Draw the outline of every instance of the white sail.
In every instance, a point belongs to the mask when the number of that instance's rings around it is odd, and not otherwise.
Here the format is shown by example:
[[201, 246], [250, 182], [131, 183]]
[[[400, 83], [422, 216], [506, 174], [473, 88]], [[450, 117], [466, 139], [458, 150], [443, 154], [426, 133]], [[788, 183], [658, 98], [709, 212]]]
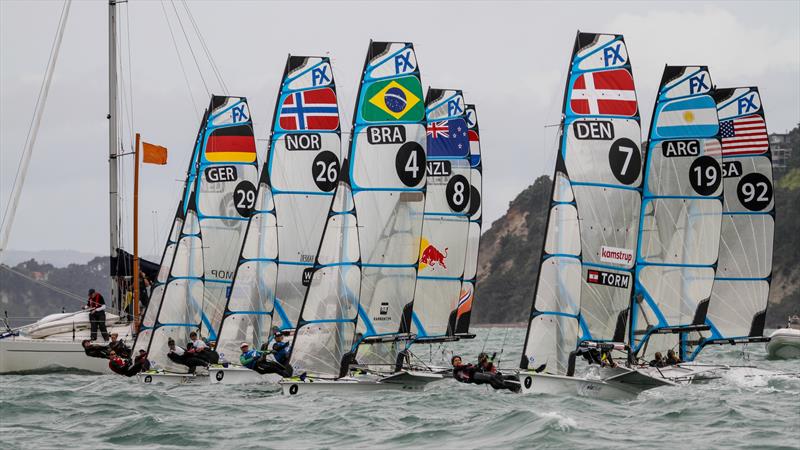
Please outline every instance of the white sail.
[[632, 284], [633, 256], [636, 250], [642, 164], [639, 116], [631, 68], [623, 38], [619, 35], [578, 33], [571, 62], [563, 110], [564, 114], [559, 151], [557, 156], [547, 228], [530, 322], [520, 367], [542, 370], [552, 374], [566, 374], [569, 355], [580, 341], [624, 341]]
[[772, 258], [775, 218], [771, 153], [762, 102], [757, 87], [716, 89], [714, 93], [719, 118], [724, 192], [719, 258], [706, 321], [710, 328], [709, 332], [689, 333], [684, 340], [683, 352], [687, 360], [693, 360], [704, 346], [712, 343], [747, 342], [763, 339], [772, 270]]
[[650, 131], [649, 149], [646, 165], [640, 228], [641, 233], [636, 272], [636, 291], [631, 324], [631, 340], [634, 353], [648, 360], [658, 351], [664, 356], [668, 350], [679, 351], [680, 331], [703, 326], [711, 294], [718, 254], [722, 209], [721, 197], [723, 189], [720, 161], [719, 125], [709, 72], [706, 67], [667, 66], [661, 81]]
[[216, 340], [227, 296], [238, 260], [244, 229], [256, 203], [256, 179], [257, 173], [255, 143], [249, 109], [245, 98], [213, 96], [205, 116], [201, 138], [197, 144], [198, 163], [193, 191], [189, 195], [184, 220], [157, 315], [148, 349], [150, 359], [169, 371], [183, 372], [186, 366], [176, 365], [166, 358], [168, 340], [172, 338], [184, 346], [191, 331], [199, 330], [202, 336], [212, 341]]
[[468, 244], [471, 180], [469, 128], [465, 120], [466, 108], [462, 93], [458, 90], [428, 89], [426, 101], [427, 133], [427, 186], [417, 278], [412, 317], [412, 329], [418, 342], [427, 338], [440, 338], [447, 335], [451, 312], [457, 309], [463, 283]]

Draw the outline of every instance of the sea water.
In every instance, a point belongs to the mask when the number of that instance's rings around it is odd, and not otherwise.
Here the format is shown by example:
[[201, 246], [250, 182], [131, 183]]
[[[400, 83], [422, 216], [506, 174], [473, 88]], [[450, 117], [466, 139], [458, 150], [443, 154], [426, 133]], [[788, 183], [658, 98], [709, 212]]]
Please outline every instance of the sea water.
[[[643, 392], [635, 400], [611, 402], [573, 396], [523, 395], [447, 380], [432, 385], [424, 392], [391, 391], [341, 394], [324, 393], [285, 397], [270, 386], [139, 385], [132, 379], [111, 375], [61, 374], [0, 376], [0, 449], [35, 448], [261, 448], [288, 449], [311, 448], [431, 448], [458, 449], [485, 448], [509, 449], [542, 448], [633, 448], [652, 447], [697, 449], [714, 448], [800, 448], [800, 360], [768, 361], [763, 343], [709, 348], [702, 355], [699, 362], [758, 367], [735, 367], [718, 379], [705, 384], [660, 388]], [[525, 329], [478, 329], [476, 340], [417, 348], [420, 359], [448, 360], [453, 353], [473, 361], [480, 351], [497, 352], [501, 368], [517, 366]]]

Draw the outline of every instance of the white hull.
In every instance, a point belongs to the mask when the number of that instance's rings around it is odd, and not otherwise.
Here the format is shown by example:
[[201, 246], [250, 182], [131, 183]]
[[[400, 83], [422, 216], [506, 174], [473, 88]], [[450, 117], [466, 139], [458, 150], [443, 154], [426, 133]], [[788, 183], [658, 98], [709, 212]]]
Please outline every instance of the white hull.
[[667, 385], [674, 385], [668, 380], [654, 378], [631, 369], [621, 368], [614, 369], [603, 369], [603, 378], [591, 378], [573, 377], [524, 371], [519, 372], [522, 394], [576, 395], [607, 400], [621, 400], [632, 399], [645, 390]]
[[276, 374], [260, 374], [250, 369], [239, 366], [230, 366], [228, 367], [213, 367], [209, 369], [209, 383], [214, 384], [238, 385], [247, 384], [276, 384], [283, 378]]
[[[73, 339], [72, 331], [54, 335], [41, 339], [35, 339], [25, 336], [14, 336], [0, 339], [0, 374], [33, 372], [38, 373], [50, 371], [85, 371], [97, 373], [112, 373], [108, 366], [108, 360], [90, 357], [85, 354], [80, 341], [89, 338], [89, 330], [77, 330]], [[131, 330], [127, 325], [108, 328], [109, 333], [116, 332], [128, 345], [132, 344], [132, 339], [125, 339]]]
[[525, 394], [576, 395], [607, 400], [625, 400], [634, 398], [638, 393], [633, 393], [628, 390], [611, 385], [601, 380], [537, 373], [529, 371], [521, 371], [519, 375], [521, 386], [520, 393]]
[[316, 380], [310, 377], [304, 381], [297, 379], [284, 379], [279, 382], [284, 395], [298, 395], [302, 393], [317, 392], [368, 392], [380, 390], [422, 391], [430, 383], [443, 380], [443, 375], [427, 372], [403, 371], [385, 377], [372, 375], [360, 375], [333, 380]]
[[677, 365], [658, 368], [654, 367], [638, 367], [637, 371], [650, 377], [657, 378], [662, 378], [677, 384], [686, 384], [704, 382], [719, 378], [721, 372], [729, 369], [729, 367], [724, 365], [699, 365], [691, 363], [682, 363]]
[[206, 385], [210, 383], [208, 374], [189, 374], [167, 373], [151, 373], [144, 372], [136, 374], [137, 382], [141, 384], [160, 384], [167, 385], [190, 384]]
[[772, 359], [789, 359], [800, 358], [800, 330], [789, 328], [785, 328], [774, 331], [770, 337], [770, 341], [766, 345], [766, 349], [768, 353], [768, 357]]

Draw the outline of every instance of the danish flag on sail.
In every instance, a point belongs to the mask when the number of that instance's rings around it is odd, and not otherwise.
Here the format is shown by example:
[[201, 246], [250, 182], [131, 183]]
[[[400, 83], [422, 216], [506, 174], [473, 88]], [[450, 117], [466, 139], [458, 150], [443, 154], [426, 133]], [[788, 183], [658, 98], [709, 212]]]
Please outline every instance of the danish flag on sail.
[[637, 104], [633, 79], [630, 73], [625, 69], [583, 73], [577, 77], [573, 83], [570, 100], [570, 105], [573, 112], [577, 114], [588, 115], [605, 115], [634, 116], [637, 111]]
[[286, 130], [336, 130], [339, 125], [339, 119], [337, 101], [335, 92], [329, 88], [323, 88], [289, 94], [284, 100], [280, 109], [279, 119], [280, 127]]

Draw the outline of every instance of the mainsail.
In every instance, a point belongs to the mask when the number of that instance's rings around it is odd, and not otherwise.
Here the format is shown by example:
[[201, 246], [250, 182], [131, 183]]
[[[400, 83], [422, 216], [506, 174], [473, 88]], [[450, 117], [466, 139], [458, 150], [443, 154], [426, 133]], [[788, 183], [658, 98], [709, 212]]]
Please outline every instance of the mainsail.
[[[425, 110], [417, 60], [411, 43], [371, 42], [364, 67], [355, 115], [349, 158], [353, 200], [358, 213], [360, 250], [363, 271], [358, 329], [365, 339], [386, 338], [409, 331], [416, 279], [425, 196], [426, 158]], [[391, 354], [371, 347], [359, 353], [359, 361], [369, 360], [371, 355], [382, 354], [379, 359]]]
[[427, 187], [418, 268], [417, 280], [412, 317], [417, 341], [446, 336], [451, 312], [457, 309], [463, 281], [468, 242], [471, 180], [469, 129], [465, 119], [465, 103], [461, 91], [453, 90], [429, 89], [426, 100], [427, 132]]
[[742, 88], [716, 89], [714, 93], [719, 120], [722, 155], [722, 172], [724, 192], [719, 258], [706, 321], [710, 328], [710, 332], [701, 332], [700, 341], [695, 333], [690, 333], [685, 340], [684, 355], [687, 360], [694, 359], [704, 345], [714, 343], [749, 342], [763, 337], [772, 269], [772, 258], [774, 231], [774, 206], [771, 155], [765, 117], [757, 87]]
[[251, 342], [257, 348], [269, 341], [271, 329], [295, 328], [320, 241], [338, 176], [341, 150], [339, 118], [335, 86], [329, 57], [288, 56], [273, 120], [270, 148], [262, 169], [258, 195], [259, 203], [249, 223], [220, 334], [219, 351], [229, 355], [235, 354], [241, 341]]
[[255, 206], [257, 169], [255, 143], [247, 100], [239, 97], [213, 96], [204, 118], [203, 128], [195, 152], [198, 156], [195, 180], [186, 205], [182, 224], [153, 329], [148, 350], [151, 358], [169, 371], [184, 371], [185, 367], [172, 363], [166, 357], [168, 338], [174, 338], [180, 345], [187, 341], [189, 332], [199, 329], [202, 336], [215, 341], [222, 317], [228, 289], [231, 285], [245, 225]]
[[552, 374], [567, 374], [569, 353], [582, 341], [623, 341], [632, 289], [633, 256], [636, 252], [642, 166], [639, 113], [627, 50], [622, 35], [582, 33], [578, 32], [571, 60], [564, 101], [561, 134], [554, 176], [548, 222], [530, 321], [520, 367], [542, 370]]
[[483, 223], [483, 207], [481, 203], [483, 192], [483, 163], [481, 159], [480, 129], [478, 127], [478, 115], [475, 105], [467, 105], [466, 121], [469, 128], [469, 158], [470, 168], [469, 219], [469, 231], [467, 235], [467, 253], [464, 265], [464, 276], [455, 310], [451, 311], [447, 329], [448, 335], [469, 335], [469, 324], [472, 313], [472, 303], [475, 298], [475, 290], [478, 280], [478, 256], [481, 240], [481, 230]]
[[474, 300], [477, 282], [477, 270], [482, 224], [482, 164], [478, 120], [475, 105], [467, 105], [465, 119], [469, 129], [468, 133], [470, 152], [470, 170], [469, 219], [469, 225], [466, 256], [462, 285], [456, 307], [450, 314], [448, 322], [448, 335], [468, 335], [473, 300]]
[[636, 287], [631, 324], [632, 351], [647, 359], [656, 352], [665, 354], [667, 350], [679, 350], [680, 333], [704, 328], [717, 262], [722, 214], [722, 173], [720, 161], [719, 125], [709, 72], [705, 66], [666, 66], [660, 85], [652, 119], [644, 183], [639, 251], [637, 255]]

